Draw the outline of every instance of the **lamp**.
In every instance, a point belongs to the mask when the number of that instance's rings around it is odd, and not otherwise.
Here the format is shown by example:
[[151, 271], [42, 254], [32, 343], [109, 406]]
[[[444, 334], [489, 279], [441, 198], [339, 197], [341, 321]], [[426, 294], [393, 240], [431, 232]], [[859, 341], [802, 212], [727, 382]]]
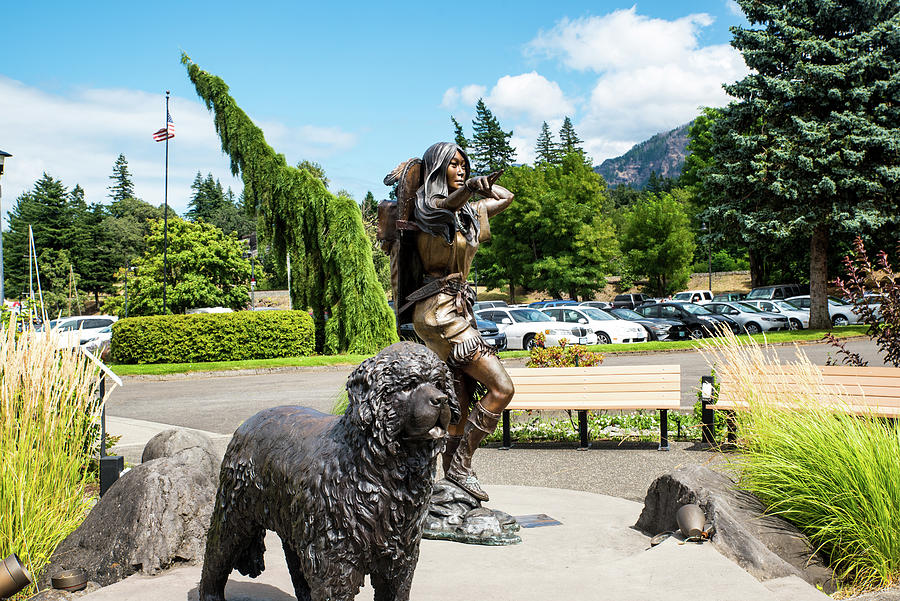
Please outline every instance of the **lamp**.
[[687, 504], [680, 507], [676, 514], [676, 521], [680, 530], [686, 539], [694, 539], [703, 536], [706, 521], [706, 517], [702, 509], [696, 504]]
[[[0, 228], [0, 305], [5, 301], [3, 262], [2, 259], [3, 254], [2, 239], [2, 228]], [[6, 157], [13, 156], [10, 154], [1, 150], [0, 151], [0, 176], [2, 176], [4, 169], [4, 162]], [[0, 195], [2, 195], [2, 188], [0, 188]]]
[[14, 553], [0, 563], [0, 598], [9, 598], [27, 586], [32, 582], [31, 576], [16, 554]]

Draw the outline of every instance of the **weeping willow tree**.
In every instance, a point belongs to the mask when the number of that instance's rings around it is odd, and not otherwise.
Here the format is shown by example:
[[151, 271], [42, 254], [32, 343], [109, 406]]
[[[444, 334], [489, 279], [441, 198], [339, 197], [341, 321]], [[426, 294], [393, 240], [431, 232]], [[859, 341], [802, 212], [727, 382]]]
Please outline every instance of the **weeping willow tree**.
[[283, 155], [275, 152], [266, 142], [263, 133], [237, 105], [223, 80], [200, 69], [186, 54], [182, 54], [182, 61], [198, 94], [214, 114], [215, 127], [221, 141], [223, 151], [230, 157], [232, 174], [242, 176], [245, 200], [255, 206], [263, 235], [269, 240], [282, 267], [288, 252], [291, 258], [291, 296], [295, 307], [310, 307], [316, 327], [316, 349], [328, 353], [342, 352], [370, 354], [397, 340], [393, 314], [376, 276], [370, 243], [366, 235], [359, 206], [349, 197], [332, 195], [320, 180], [305, 169], [289, 166]]

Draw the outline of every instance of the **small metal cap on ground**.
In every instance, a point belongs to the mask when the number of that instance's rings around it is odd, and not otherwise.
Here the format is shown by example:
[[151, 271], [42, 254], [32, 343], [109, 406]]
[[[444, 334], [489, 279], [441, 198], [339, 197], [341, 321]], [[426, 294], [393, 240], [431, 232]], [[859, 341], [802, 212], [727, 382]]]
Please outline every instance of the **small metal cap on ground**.
[[87, 575], [85, 571], [79, 568], [59, 572], [51, 577], [51, 583], [53, 588], [70, 592], [80, 591], [87, 586]]

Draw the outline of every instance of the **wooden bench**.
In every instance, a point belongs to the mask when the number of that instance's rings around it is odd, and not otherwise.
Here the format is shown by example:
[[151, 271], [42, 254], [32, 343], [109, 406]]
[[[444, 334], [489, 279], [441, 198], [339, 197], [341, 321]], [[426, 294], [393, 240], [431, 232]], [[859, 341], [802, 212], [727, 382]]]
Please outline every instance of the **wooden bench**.
[[[733, 442], [735, 438], [734, 412], [748, 410], [751, 402], [740, 392], [748, 387], [760, 393], [778, 393], [781, 398], [776, 404], [787, 409], [796, 406], [800, 397], [803, 403], [813, 401], [830, 407], [836, 412], [845, 412], [860, 415], [864, 414], [894, 419], [900, 416], [900, 368], [884, 367], [812, 366], [821, 376], [823, 386], [816, 386], [813, 391], [801, 384], [810, 380], [809, 368], [787, 365], [776, 369], [759, 371], [749, 374], [742, 374], [742, 384], [726, 379], [721, 380], [717, 399], [703, 407], [728, 412], [728, 441]], [[704, 411], [703, 427], [704, 431], [704, 441], [712, 442], [714, 438], [714, 420], [711, 412]]]
[[658, 410], [660, 414], [660, 450], [668, 450], [667, 411], [680, 409], [681, 386], [679, 365], [649, 365], [644, 366], [611, 366], [544, 368], [512, 368], [507, 370], [514, 384], [515, 392], [513, 399], [503, 414], [503, 448], [508, 449], [511, 445], [509, 411], [514, 410], [578, 410], [579, 428], [581, 450], [589, 448], [587, 421], [587, 410]]

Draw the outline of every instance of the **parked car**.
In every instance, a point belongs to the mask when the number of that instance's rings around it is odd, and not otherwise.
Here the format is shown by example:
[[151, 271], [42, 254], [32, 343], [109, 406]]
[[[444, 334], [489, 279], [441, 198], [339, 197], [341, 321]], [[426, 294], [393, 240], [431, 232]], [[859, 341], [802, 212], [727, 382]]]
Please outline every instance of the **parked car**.
[[775, 285], [758, 287], [751, 290], [747, 297], [748, 300], [785, 300], [796, 296], [809, 294], [809, 288], [808, 284], [804, 285], [796, 284], [783, 284], [781, 285]]
[[507, 305], [506, 301], [500, 300], [493, 300], [489, 301], [478, 301], [473, 304], [473, 310], [477, 310], [496, 307], [506, 307]]
[[689, 302], [701, 304], [704, 304], [713, 300], [713, 293], [709, 290], [686, 290], [675, 294], [672, 298], [672, 301], [681, 302]]
[[801, 308], [787, 301], [781, 300], [746, 300], [741, 303], [752, 306], [765, 311], [783, 315], [788, 318], [791, 329], [805, 329], [809, 327], [809, 311]]
[[649, 296], [645, 294], [621, 294], [614, 297], [612, 304], [612, 308], [624, 308], [633, 309], [638, 306], [652, 301], [653, 299]]
[[[877, 293], [866, 293], [863, 298], [857, 305], [864, 304], [870, 308], [876, 320], [883, 321], [882, 314], [882, 304], [884, 300], [884, 295]], [[859, 306], [855, 310], [862, 321], [862, 316], [859, 311]]]
[[[835, 297], [828, 296], [827, 303], [830, 317], [834, 326], [841, 326], [859, 323], [860, 317], [855, 311], [855, 306]], [[789, 298], [785, 300], [799, 307], [809, 310], [810, 304], [810, 295], [803, 295]]]
[[42, 326], [36, 328], [37, 331], [55, 330], [59, 336], [59, 348], [73, 348], [79, 346], [82, 340], [91, 338], [101, 330], [110, 326], [118, 320], [118, 316], [106, 315], [95, 315], [91, 316], [73, 316], [49, 321], [46, 329]]
[[727, 292], [723, 293], [717, 294], [713, 296], [713, 302], [735, 302], [744, 300], [747, 296], [747, 293], [741, 292]]
[[741, 333], [741, 329], [736, 322], [725, 316], [715, 315], [699, 304], [670, 301], [646, 305], [635, 309], [640, 314], [647, 317], [659, 317], [669, 319], [677, 319], [683, 322], [691, 331], [692, 338], [701, 338], [717, 334], [722, 326], [729, 328], [736, 334]]
[[763, 311], [753, 306], [737, 302], [715, 302], [704, 305], [706, 309], [717, 315], [724, 315], [735, 321], [749, 334], [755, 334], [775, 330], [787, 330], [791, 328], [787, 317], [773, 313]]
[[646, 342], [648, 336], [647, 331], [639, 324], [617, 318], [602, 310], [591, 307], [583, 307], [577, 306], [544, 309], [543, 312], [560, 322], [587, 325], [596, 335], [598, 344]]
[[110, 346], [111, 340], [111, 325], [101, 329], [97, 332], [86, 336], [83, 333], [80, 340], [80, 346], [85, 349], [98, 356], [102, 354], [104, 350]]
[[[479, 332], [484, 340], [499, 351], [505, 350], [507, 346], [507, 338], [506, 334], [502, 332], [496, 323], [476, 317], [476, 321]], [[404, 323], [399, 326], [400, 339], [421, 343], [424, 343], [416, 334], [412, 323]]]
[[619, 318], [638, 323], [647, 330], [649, 335], [648, 339], [652, 341], [660, 341], [683, 340], [687, 339], [691, 337], [691, 331], [684, 323], [676, 319], [670, 319], [646, 317], [631, 309], [620, 308], [609, 310], [609, 313]]
[[549, 307], [572, 305], [576, 305], [578, 303], [574, 300], [556, 299], [537, 301], [528, 304], [528, 307], [537, 309], [541, 309]]
[[535, 346], [535, 337], [539, 332], [544, 334], [546, 346], [558, 346], [561, 339], [566, 339], [569, 343], [586, 344], [597, 344], [597, 336], [588, 328], [582, 325], [573, 325], [555, 322], [547, 315], [535, 309], [529, 308], [512, 308], [497, 307], [493, 308], [477, 311], [476, 316], [496, 323], [502, 332], [506, 334], [508, 348], [529, 350]]
[[611, 303], [604, 301], [600, 301], [593, 300], [589, 301], [584, 301], [578, 304], [582, 306], [592, 307], [605, 310], [612, 307]]

